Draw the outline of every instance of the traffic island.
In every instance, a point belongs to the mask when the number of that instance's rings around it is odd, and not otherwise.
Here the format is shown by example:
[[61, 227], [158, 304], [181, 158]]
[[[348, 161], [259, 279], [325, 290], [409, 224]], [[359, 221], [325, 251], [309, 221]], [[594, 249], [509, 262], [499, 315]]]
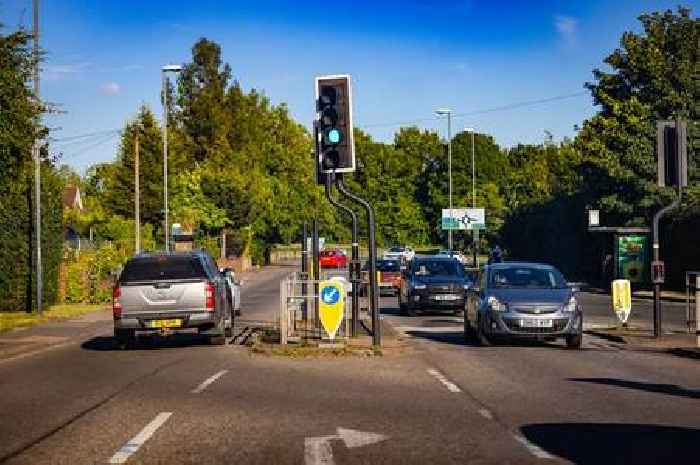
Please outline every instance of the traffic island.
[[696, 335], [685, 332], [667, 332], [656, 339], [648, 328], [644, 328], [632, 326], [626, 327], [617, 327], [611, 326], [606, 328], [597, 327], [583, 331], [587, 334], [605, 340], [612, 346], [621, 350], [629, 350], [643, 352], [663, 353], [692, 358], [700, 359], [700, 348], [696, 346]]

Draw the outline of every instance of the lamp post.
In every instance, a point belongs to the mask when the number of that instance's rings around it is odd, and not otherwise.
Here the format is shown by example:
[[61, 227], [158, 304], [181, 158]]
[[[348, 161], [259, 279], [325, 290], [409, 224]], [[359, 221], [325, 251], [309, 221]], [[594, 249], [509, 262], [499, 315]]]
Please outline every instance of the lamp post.
[[[436, 115], [441, 116], [447, 115], [447, 132], [448, 154], [448, 169], [449, 199], [450, 219], [452, 219], [453, 200], [452, 189], [452, 161], [451, 138], [451, 119], [452, 109], [443, 108], [435, 110]], [[448, 229], [448, 248], [451, 252], [453, 248], [453, 235], [452, 230], [453, 229]], [[451, 222], [450, 223], [450, 228], [451, 228]]]
[[167, 78], [166, 73], [171, 72], [177, 73], [183, 69], [181, 65], [166, 65], [161, 68], [163, 103], [163, 152], [164, 196], [164, 208], [165, 246], [166, 253], [170, 251], [169, 242], [169, 217], [168, 194], [168, 142], [167, 133], [168, 123]]
[[[471, 156], [472, 178], [472, 208], [476, 208], [475, 165], [475, 132], [474, 128], [468, 127], [464, 130], [471, 133]], [[477, 229], [472, 229], [473, 239], [473, 266], [476, 267], [478, 266], [477, 261], [477, 248], [478, 236], [479, 234]]]

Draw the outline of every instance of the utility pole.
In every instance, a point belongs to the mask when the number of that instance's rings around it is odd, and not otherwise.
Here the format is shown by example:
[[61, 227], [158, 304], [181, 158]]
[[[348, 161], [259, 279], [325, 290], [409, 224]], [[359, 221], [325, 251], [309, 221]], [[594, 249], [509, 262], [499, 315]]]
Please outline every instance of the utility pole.
[[139, 155], [139, 135], [137, 131], [134, 140], [134, 155], [135, 185], [135, 254], [139, 254], [141, 249], [140, 248], [140, 188]]
[[[450, 219], [452, 223], [453, 200], [452, 177], [452, 168], [451, 127], [451, 118], [452, 110], [450, 109], [443, 108], [434, 111], [439, 116], [447, 115], [447, 137], [448, 159], [448, 182]], [[448, 229], [448, 248], [451, 252], [453, 249], [453, 236], [452, 225], [450, 225], [450, 229]]]
[[[42, 313], [43, 281], [43, 274], [41, 240], [42, 239], [41, 230], [41, 166], [39, 142], [36, 138], [32, 147], [35, 169], [35, 224], [36, 258], [35, 262], [36, 270], [36, 306], [38, 314]], [[33, 44], [34, 74], [33, 79], [35, 103], [40, 106], [39, 58], [39, 0], [33, 0]]]
[[[475, 135], [474, 128], [470, 128], [471, 136], [471, 149], [472, 155], [471, 159], [472, 171], [472, 208], [476, 208], [476, 199], [475, 166]], [[473, 229], [472, 233], [473, 235], [473, 266], [478, 268], [478, 261], [477, 246], [479, 233], [477, 229]]]
[[169, 253], [169, 217], [168, 194], [168, 139], [167, 135], [168, 119], [168, 102], [167, 98], [168, 90], [166, 85], [167, 83], [167, 78], [165, 72], [162, 72], [163, 106], [163, 171], [164, 207], [165, 252]]

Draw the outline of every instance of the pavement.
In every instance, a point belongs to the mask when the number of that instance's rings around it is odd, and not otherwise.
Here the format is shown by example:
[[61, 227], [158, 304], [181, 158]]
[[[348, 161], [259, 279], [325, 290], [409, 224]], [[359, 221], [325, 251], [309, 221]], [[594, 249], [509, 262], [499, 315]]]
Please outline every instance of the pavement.
[[[566, 350], [561, 343], [502, 345], [485, 348], [464, 344], [461, 317], [431, 313], [414, 317], [398, 316], [395, 297], [382, 299], [388, 349], [383, 356], [294, 359], [252, 354], [240, 343], [251, 329], [273, 325], [278, 307], [279, 281], [292, 268], [271, 267], [243, 277], [243, 313], [236, 323], [237, 338], [226, 346], [210, 346], [195, 337], [158, 340], [127, 351], [118, 350], [111, 337], [111, 315], [105, 310], [76, 320], [28, 329], [0, 337], [0, 347], [20, 338], [29, 350], [0, 352], [0, 463], [17, 464], [319, 464], [414, 464], [667, 463], [695, 458], [700, 435], [700, 367], [697, 360], [655, 351], [630, 350], [623, 345], [587, 332], [582, 351]], [[592, 298], [590, 318], [606, 319], [602, 302]], [[665, 315], [671, 328], [680, 321], [670, 309]], [[39, 343], [30, 339], [38, 336], [61, 338]], [[639, 325], [645, 311], [640, 307]]]

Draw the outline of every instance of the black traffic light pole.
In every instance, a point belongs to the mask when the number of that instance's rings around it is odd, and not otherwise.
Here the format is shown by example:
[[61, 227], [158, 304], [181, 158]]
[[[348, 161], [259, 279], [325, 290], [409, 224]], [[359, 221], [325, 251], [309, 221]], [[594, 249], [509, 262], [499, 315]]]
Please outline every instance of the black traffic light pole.
[[[653, 246], [653, 261], [657, 263], [660, 259], [659, 230], [659, 223], [662, 216], [679, 205], [681, 197], [681, 192], [679, 188], [679, 195], [671, 204], [664, 207], [655, 214], [653, 218], [652, 238]], [[653, 307], [654, 329], [654, 337], [657, 338], [661, 335], [662, 330], [661, 311], [661, 283], [655, 280], [653, 291], [653, 299], [654, 303]]]
[[350, 278], [352, 286], [352, 313], [351, 336], [355, 338], [357, 334], [359, 315], [359, 262], [358, 222], [356, 213], [349, 207], [341, 203], [332, 196], [332, 177], [335, 178], [335, 173], [325, 175], [325, 188], [326, 196], [330, 203], [339, 209], [343, 210], [351, 216], [352, 220], [352, 251], [350, 267]]
[[348, 190], [344, 184], [341, 173], [336, 179], [336, 186], [341, 193], [350, 199], [362, 205], [367, 210], [368, 228], [369, 262], [369, 274], [370, 300], [369, 304], [372, 320], [373, 345], [377, 346], [381, 346], [381, 338], [380, 311], [378, 303], [378, 295], [376, 265], [375, 215], [374, 210], [369, 202]]

